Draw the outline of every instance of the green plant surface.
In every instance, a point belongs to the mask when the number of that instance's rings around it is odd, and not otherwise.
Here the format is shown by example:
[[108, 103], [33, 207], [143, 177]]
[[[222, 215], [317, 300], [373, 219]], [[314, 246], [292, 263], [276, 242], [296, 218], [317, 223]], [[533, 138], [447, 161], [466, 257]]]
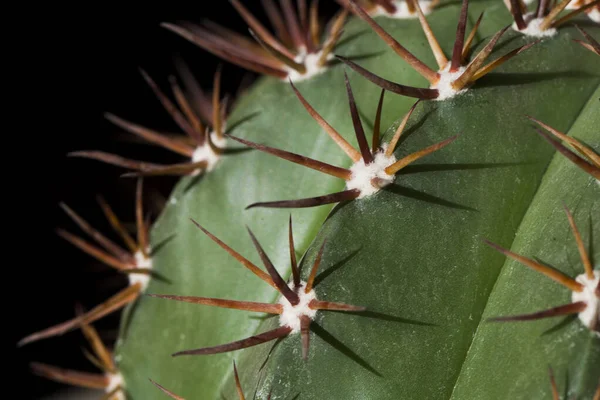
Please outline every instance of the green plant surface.
[[[154, 257], [154, 269], [171, 282], [153, 281], [146, 292], [211, 296], [258, 301], [273, 301], [274, 292], [246, 270], [195, 227], [189, 219], [193, 218], [241, 254], [260, 266], [260, 260], [244, 228], [245, 222], [254, 231], [276, 266], [288, 267], [286, 225], [270, 222], [283, 211], [260, 209], [243, 211], [252, 202], [316, 196], [342, 190], [344, 184], [338, 180], [256, 151], [250, 151], [226, 156], [217, 168], [205, 177], [184, 179], [178, 184], [170, 198], [170, 203], [153, 227], [152, 236], [153, 247], [169, 240]], [[208, 371], [194, 379], [208, 397], [218, 395], [221, 376], [224, 384], [228, 381], [230, 364], [227, 355], [220, 360], [176, 359], [171, 370], [164, 370], [151, 362], [153, 354], [146, 351], [147, 342], [160, 343], [161, 355], [170, 360], [170, 354], [181, 349], [236, 339], [254, 333], [259, 321], [250, 319], [242, 312], [233, 315], [227, 310], [202, 308], [151, 299], [141, 299], [132, 316], [124, 318], [124, 337], [146, 336], [145, 341], [123, 340], [118, 352], [122, 361], [120, 366], [128, 382], [128, 390], [131, 394], [148, 392], [146, 377], [152, 376], [175, 391], [190, 385], [182, 378], [192, 369]], [[336, 165], [349, 165], [347, 157], [322, 130], [301, 105], [288, 84], [272, 78], [262, 78], [238, 102], [228, 122], [231, 127], [240, 122], [232, 133], [237, 136], [278, 147]], [[307, 82], [297, 82], [297, 87], [316, 110], [356, 148], [340, 64]], [[386, 50], [386, 46], [360, 23], [349, 27], [339, 51], [348, 56], [369, 56], [363, 60], [387, 67], [410, 79], [423, 79]], [[297, 253], [301, 256], [321, 225], [332, 205], [305, 210], [294, 210], [294, 231]], [[355, 91], [361, 95], [357, 99], [367, 132], [374, 115], [379, 89], [360, 78], [352, 81]], [[385, 108], [396, 112], [384, 112], [381, 126], [387, 126], [414, 103], [414, 99], [387, 95]], [[417, 22], [397, 20], [387, 27], [405, 32], [408, 27], [413, 35], [421, 34], [421, 29]], [[428, 47], [420, 45], [415, 54], [433, 60]], [[158, 319], [173, 327], [166, 329], [149, 329]], [[198, 336], [188, 333], [196, 323], [203, 341], [198, 343]], [[451, 34], [454, 22], [445, 25], [440, 20]], [[451, 19], [451, 14], [443, 14], [442, 18]]]
[[[501, 243], [510, 243], [530, 205], [554, 150], [538, 137], [522, 115], [529, 113], [562, 131], [568, 131], [598, 83], [598, 57], [570, 41], [578, 34], [569, 26], [557, 37], [540, 43], [480, 81], [475, 89], [453, 100], [420, 104], [397, 155], [417, 150], [461, 132], [462, 136], [448, 147], [424, 159], [398, 176], [396, 193], [386, 189], [373, 197], [343, 205], [327, 218], [331, 206], [293, 211], [296, 249], [308, 266], [323, 238], [328, 240], [321, 271], [328, 275], [315, 289], [322, 299], [367, 306], [371, 311], [435, 325], [428, 325], [330, 313], [321, 316], [315, 321], [364, 360], [359, 363], [313, 334], [309, 362], [301, 361], [299, 337], [284, 339], [261, 370], [266, 380], [258, 386], [254, 378], [271, 344], [229, 355], [169, 357], [177, 351], [226, 343], [266, 330], [276, 319], [263, 323], [247, 313], [143, 297], [125, 317], [117, 356], [131, 399], [159, 398], [148, 377], [186, 398], [218, 398], [224, 392], [233, 397], [232, 358], [240, 359], [239, 369], [246, 391], [261, 387], [261, 399], [272, 386], [274, 398], [291, 398], [301, 392], [301, 398], [448, 398], [457, 378], [504, 259], [481, 244], [482, 236]], [[191, 217], [249, 260], [261, 264], [243, 225], [249, 224], [278, 270], [288, 274], [287, 221], [290, 210], [243, 209], [252, 202], [316, 196], [342, 190], [341, 181], [256, 151], [247, 151], [225, 157], [215, 170], [203, 177], [182, 179], [171, 197], [171, 202], [153, 227], [154, 269], [167, 280], [153, 280], [146, 292], [272, 302], [276, 292], [250, 273], [192, 224]], [[228, 123], [252, 117], [233, 129], [233, 135], [288, 150], [346, 168], [351, 162], [310, 117], [286, 83], [263, 78], [240, 99]], [[352, 126], [343, 85], [342, 69], [339, 65], [297, 86], [314, 108], [354, 145]], [[385, 53], [360, 61], [361, 65], [388, 78], [414, 85], [426, 84], [361, 23], [353, 19], [346, 32], [365, 31], [342, 46], [338, 53], [348, 56], [380, 51]], [[410, 50], [433, 66], [433, 60], [417, 21], [379, 20], [393, 36], [410, 38]], [[430, 16], [445, 50], [451, 50], [459, 6], [445, 6]], [[350, 78], [361, 112], [372, 121], [379, 89], [352, 72]], [[383, 127], [401, 118], [414, 100], [387, 93], [384, 109]], [[519, 35], [509, 33], [500, 54], [526, 42]], [[596, 37], [599, 29], [588, 29]]]
[[[586, 328], [576, 319], [566, 317], [527, 323], [481, 324], [477, 331], [451, 398], [513, 398], [544, 399], [552, 397], [546, 366], [553, 366], [561, 393], [565, 393], [565, 398], [591, 399], [600, 379], [600, 336]], [[565, 213], [562, 208], [563, 202], [571, 211], [598, 270], [600, 251], [597, 240], [600, 234], [600, 186], [590, 177], [558, 153], [553, 159], [513, 241], [511, 251], [531, 257], [535, 256], [572, 277], [583, 274], [583, 266]], [[489, 298], [483, 318], [534, 312], [570, 302], [571, 291], [512, 260], [505, 263]], [[599, 88], [570, 130], [570, 135], [597, 148], [600, 143], [597, 127], [600, 123], [598, 108]]]
[[[316, 320], [328, 334], [325, 340], [314, 334], [309, 361], [301, 360], [299, 338], [287, 338], [271, 354], [259, 384], [248, 375], [244, 386], [261, 388], [259, 398], [264, 398], [272, 387], [274, 398], [292, 398], [300, 392], [301, 398], [390, 399], [404, 398], [435, 399], [450, 398], [490, 295], [506, 259], [481, 242], [484, 238], [501, 243], [511, 243], [529, 209], [553, 153], [552, 148], [537, 135], [523, 114], [541, 115], [558, 129], [566, 131], [577, 120], [581, 130], [587, 129], [590, 140], [598, 140], [598, 131], [577, 117], [598, 83], [598, 79], [581, 79], [578, 89], [570, 77], [560, 85], [561, 78], [522, 85], [480, 88], [467, 95], [448, 102], [428, 103], [414, 118], [419, 126], [403, 143], [404, 151], [409, 152], [452, 132], [464, 130], [463, 136], [445, 150], [435, 154], [397, 179], [396, 183], [417, 197], [419, 192], [476, 210], [471, 211], [407, 197], [386, 190], [361, 202], [352, 202], [337, 209], [328, 219], [310, 248], [303, 263], [310, 266], [322, 241], [329, 240], [321, 263], [325, 278], [316, 287], [317, 295], [326, 300], [367, 306], [371, 312], [386, 314], [380, 318], [329, 313]], [[559, 90], [568, 98], [586, 93], [578, 104], [562, 101], [563, 109], [526, 101], [538, 95], [554, 96]], [[245, 370], [257, 370], [271, 347], [266, 345], [246, 352], [238, 365]], [[542, 45], [528, 54], [532, 59], [571, 48], [566, 39]], [[519, 301], [532, 303], [527, 309], [536, 309], [535, 298], [521, 295]], [[567, 57], [551, 67], [573, 68]], [[534, 372], [526, 368], [513, 373], [528, 377]], [[490, 373], [479, 384], [484, 385], [496, 376]], [[539, 335], [539, 327], [528, 325], [533, 335]], [[547, 374], [546, 364], [542, 362], [540, 374]], [[515, 344], [513, 351], [517, 354], [524, 349]], [[494, 372], [494, 358], [486, 360]], [[545, 381], [541, 393], [547, 392], [549, 382]], [[514, 398], [507, 391], [501, 398]], [[504, 68], [507, 73], [519, 63]], [[332, 344], [331, 336], [341, 343]], [[261, 332], [273, 326], [271, 321]], [[475, 398], [466, 393], [462, 398]], [[581, 171], [584, 179], [592, 180]]]

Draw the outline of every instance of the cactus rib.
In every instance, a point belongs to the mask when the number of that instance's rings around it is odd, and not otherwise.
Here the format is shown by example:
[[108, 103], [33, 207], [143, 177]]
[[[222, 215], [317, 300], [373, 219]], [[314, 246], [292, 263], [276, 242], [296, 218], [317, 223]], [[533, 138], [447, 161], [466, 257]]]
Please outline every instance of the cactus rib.
[[[551, 317], [577, 314], [586, 326], [592, 330], [600, 331], [598, 327], [598, 298], [600, 298], [600, 274], [596, 278], [596, 273], [593, 271], [589, 256], [574, 221], [570, 210], [565, 205], [564, 209], [577, 246], [584, 269], [584, 274], [579, 276], [575, 279], [567, 276], [562, 273], [531, 259], [516, 254], [488, 241], [485, 242], [503, 254], [533, 269], [558, 282], [573, 292], [573, 301], [566, 305], [555, 307], [551, 309], [531, 314], [491, 318], [490, 321], [528, 321]], [[584, 313], [591, 314], [591, 318], [584, 318]]]
[[[347, 189], [345, 191], [315, 198], [254, 203], [249, 205], [247, 209], [255, 207], [311, 207], [368, 196], [378, 191], [392, 182], [395, 175], [401, 170], [417, 160], [443, 148], [457, 139], [458, 134], [433, 145], [405, 156], [398, 161], [393, 155], [400, 136], [416, 104], [408, 112], [389, 145], [380, 146], [377, 138], [378, 134], [374, 134], [373, 145], [375, 151], [371, 154], [353, 94], [347, 75], [345, 75], [345, 81], [351, 117], [360, 152], [354, 151], [352, 155], [359, 153], [361, 158], [355, 163], [351, 169], [344, 169], [296, 154], [273, 148], [229, 135], [230, 138], [250, 147], [315, 170], [345, 180]], [[295, 93], [301, 100], [313, 118], [322, 125], [320, 117], [316, 118], [314, 114], [318, 115], [302, 97], [298, 91], [294, 88]], [[382, 95], [377, 108], [377, 118], [374, 125], [376, 132], [380, 124]], [[345, 150], [347, 142], [343, 141], [341, 148]], [[373, 166], [372, 170], [368, 170], [369, 166]]]
[[[249, 227], [248, 232], [270, 276], [269, 284], [275, 287], [283, 297], [278, 304], [271, 304], [243, 301], [238, 301], [201, 297], [151, 294], [147, 296], [158, 298], [211, 306], [280, 315], [280, 327], [269, 331], [227, 344], [177, 352], [172, 356], [187, 355], [204, 355], [228, 352], [247, 348], [285, 337], [291, 334], [300, 332], [302, 340], [302, 352], [304, 360], [308, 357], [310, 324], [315, 317], [317, 312], [326, 310], [354, 312], [364, 311], [366, 307], [354, 306], [341, 303], [317, 300], [313, 289], [315, 277], [319, 267], [322, 253], [325, 247], [324, 241], [306, 282], [294, 280], [289, 286], [277, 271]], [[293, 245], [292, 224], [290, 215], [289, 232], [289, 238], [290, 254], [294, 252]], [[208, 234], [197, 222], [197, 226]], [[299, 270], [293, 276], [299, 277]], [[214, 238], [220, 244], [220, 240]], [[241, 262], [246, 266], [247, 262]]]
[[214, 23], [205, 23], [201, 25], [186, 24], [182, 26], [170, 23], [162, 23], [163, 27], [179, 35], [202, 48], [232, 63], [259, 73], [283, 79], [293, 77], [298, 80], [309, 78], [323, 71], [329, 63], [333, 51], [341, 35], [347, 12], [340, 12], [333, 20], [324, 42], [320, 42], [323, 28], [317, 17], [318, 1], [313, 1], [310, 7], [310, 17], [305, 6], [300, 6], [296, 11], [289, 0], [282, 0], [280, 9], [270, 0], [263, 3], [266, 12], [277, 33], [277, 37], [271, 34], [238, 0], [231, 0], [232, 5], [249, 26], [250, 32], [257, 44], [236, 33], [229, 31]]
[[179, 109], [145, 71], [141, 70], [141, 75], [172, 119], [186, 135], [169, 136], [126, 120], [110, 113], [105, 114], [106, 119], [117, 126], [153, 144], [189, 158], [190, 162], [168, 165], [161, 165], [142, 162], [99, 151], [76, 151], [68, 155], [91, 159], [134, 170], [122, 175], [128, 177], [173, 175], [178, 176], [197, 175], [205, 171], [211, 171], [226, 150], [226, 144], [224, 139], [225, 121], [228, 111], [227, 98], [221, 99], [220, 93], [221, 79], [221, 69], [218, 67], [214, 75], [212, 99], [210, 99], [202, 90], [184, 62], [178, 59], [177, 66], [185, 86], [185, 90], [178, 84], [176, 78], [172, 76], [168, 79]]

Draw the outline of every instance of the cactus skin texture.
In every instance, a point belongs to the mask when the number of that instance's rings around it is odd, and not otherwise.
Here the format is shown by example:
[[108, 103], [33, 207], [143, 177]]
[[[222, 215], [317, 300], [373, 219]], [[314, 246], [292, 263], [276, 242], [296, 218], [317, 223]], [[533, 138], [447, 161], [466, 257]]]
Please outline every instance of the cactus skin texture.
[[[394, 183], [366, 198], [308, 208], [245, 208], [256, 202], [313, 197], [345, 190], [340, 180], [255, 150], [225, 154], [212, 171], [180, 179], [165, 210], [152, 227], [153, 269], [166, 280], [152, 279], [145, 293], [276, 303], [280, 294], [251, 273], [193, 224], [191, 218], [251, 262], [262, 265], [245, 225], [252, 230], [284, 280], [291, 277], [287, 219], [293, 215], [295, 249], [305, 282], [322, 245], [326, 241], [314, 287], [318, 299], [367, 307], [365, 312], [319, 312], [311, 325], [309, 358], [304, 359], [298, 334], [226, 354], [171, 356], [177, 352], [228, 343], [280, 327], [277, 317], [144, 296], [125, 310], [115, 353], [129, 399], [162, 399], [169, 392], [187, 399], [237, 398], [232, 359], [236, 362], [247, 397], [281, 399], [546, 399], [554, 395], [547, 368], [551, 366], [561, 398], [597, 399], [600, 382], [600, 337], [574, 315], [530, 321], [494, 322], [495, 317], [526, 314], [569, 303], [572, 295], [566, 288], [488, 246], [486, 240], [574, 277], [585, 272], [564, 207], [570, 210], [596, 272], [600, 265], [600, 184], [535, 131], [541, 127], [525, 117], [530, 116], [600, 151], [600, 56], [575, 41], [586, 39], [571, 22], [560, 26], [555, 36], [545, 38], [482, 78], [461, 95], [441, 101], [421, 101], [410, 118], [395, 154], [397, 159], [458, 134], [455, 141], [398, 172]], [[262, 76], [236, 103], [226, 122], [236, 137], [290, 151], [346, 169], [353, 163], [309, 115], [286, 80]], [[344, 84], [344, 70], [348, 75], [369, 140], [381, 89], [341, 63], [334, 62], [326, 71], [294, 84], [314, 109], [358, 150]], [[335, 53], [386, 79], [415, 87], [429, 88], [429, 83], [398, 56], [359, 18], [350, 14]], [[498, 32], [513, 21], [502, 0], [483, 0], [469, 4], [467, 34], [482, 11], [486, 11], [474, 42], [474, 55]], [[377, 15], [375, 21], [428, 66], [436, 63], [417, 19], [393, 19]], [[446, 54], [452, 51], [461, 4], [444, 1], [426, 17]], [[387, 143], [416, 99], [387, 92], [382, 107], [382, 143]], [[497, 43], [490, 61], [535, 40], [509, 28]], [[583, 15], [573, 18], [596, 41], [600, 36], [600, 27]], [[230, 140], [229, 147], [246, 148]]]

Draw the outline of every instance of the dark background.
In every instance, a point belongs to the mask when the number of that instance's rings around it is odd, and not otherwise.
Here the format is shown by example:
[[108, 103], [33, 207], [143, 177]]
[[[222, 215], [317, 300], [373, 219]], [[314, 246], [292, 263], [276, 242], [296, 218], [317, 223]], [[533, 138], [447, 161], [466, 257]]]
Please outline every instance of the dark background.
[[[132, 222], [134, 215], [134, 180], [119, 177], [124, 170], [94, 161], [67, 157], [68, 152], [78, 150], [102, 150], [141, 160], [165, 163], [181, 161], [180, 157], [166, 150], [145, 145], [105, 120], [102, 113], [109, 112], [157, 130], [178, 131], [140, 75], [138, 68], [144, 68], [168, 93], [168, 75], [173, 73], [173, 56], [178, 53], [191, 67], [203, 88], [210, 90], [217, 63], [223, 63], [223, 92], [234, 94], [245, 72], [199, 48], [159, 26], [160, 22], [184, 20], [198, 22], [206, 18], [245, 34], [247, 26], [226, 0], [211, 1], [146, 3], [142, 5], [120, 3], [73, 7], [61, 6], [33, 6], [23, 14], [32, 17], [20, 19], [8, 37], [11, 65], [17, 68], [16, 75], [7, 74], [4, 79], [8, 86], [16, 85], [17, 91], [8, 110], [17, 120], [16, 129], [4, 129], [5, 136], [16, 140], [16, 146], [4, 146], [12, 178], [27, 177], [17, 185], [19, 197], [5, 191], [5, 197], [17, 206], [10, 216], [18, 220], [7, 232], [19, 246], [4, 250], [13, 257], [6, 268], [18, 273], [8, 289], [15, 317], [8, 322], [9, 348], [16, 352], [15, 362], [8, 367], [16, 373], [19, 399], [36, 399], [64, 387], [31, 374], [28, 365], [33, 360], [69, 368], [96, 371], [81, 353], [85, 344], [79, 331], [16, 348], [17, 341], [26, 335], [73, 317], [75, 304], [79, 301], [88, 309], [114, 294], [126, 284], [125, 278], [99, 263], [58, 237], [54, 231], [58, 226], [79, 235], [80, 231], [57, 205], [63, 200], [96, 228], [118, 241], [107, 224], [96, 201], [96, 195], [101, 194], [125, 222]], [[161, 199], [166, 198], [175, 180], [171, 178], [145, 179], [146, 208], [158, 212]], [[109, 344], [115, 339], [119, 320], [119, 312], [94, 324]], [[242, 2], [264, 22], [265, 17], [257, 0]], [[322, 15], [331, 15], [337, 8], [333, 0], [321, 0]]]

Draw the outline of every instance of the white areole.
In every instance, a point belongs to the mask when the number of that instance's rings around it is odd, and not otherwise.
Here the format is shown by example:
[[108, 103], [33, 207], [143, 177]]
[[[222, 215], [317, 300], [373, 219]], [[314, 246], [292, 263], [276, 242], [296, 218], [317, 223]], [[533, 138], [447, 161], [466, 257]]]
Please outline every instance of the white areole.
[[583, 292], [572, 292], [572, 303], [583, 301], [587, 304], [585, 310], [579, 313], [578, 316], [582, 323], [589, 328], [598, 324], [599, 312], [599, 299], [595, 292], [595, 290], [600, 280], [600, 271], [596, 270], [594, 273], [594, 279], [589, 279], [586, 273], [577, 276], [575, 280], [584, 286]]
[[[302, 316], [307, 316], [312, 320], [315, 318], [317, 310], [314, 310], [309, 307], [309, 303], [316, 298], [316, 294], [313, 288], [307, 293], [305, 292], [306, 282], [302, 281], [297, 293], [301, 301], [295, 306], [290, 303], [285, 296], [281, 296], [279, 302], [283, 307], [283, 311], [279, 319], [280, 326], [287, 326], [292, 329], [291, 334], [300, 332], [301, 326], [300, 320]], [[294, 289], [293, 283], [288, 284], [293, 291]]]
[[512, 29], [527, 36], [542, 38], [540, 37], [550, 37], [554, 36], [558, 31], [554, 28], [550, 28], [543, 30], [539, 27], [544, 19], [545, 18], [537, 18], [529, 19], [533, 14], [529, 13], [522, 16], [528, 26], [522, 30], [518, 29], [516, 23], [512, 23]]
[[449, 61], [446, 66], [441, 70], [437, 73], [441, 76], [439, 80], [436, 84], [431, 85], [430, 88], [438, 90], [439, 96], [435, 100], [443, 100], [451, 98], [468, 90], [464, 88], [457, 90], [452, 87], [452, 83], [463, 74], [466, 68], [462, 66], [458, 68], [456, 72], [449, 72], [451, 64]]
[[[146, 273], [131, 273], [127, 274], [130, 286], [132, 286], [138, 283], [141, 284], [141, 290], [144, 291], [147, 287], [150, 281], [151, 275]], [[140, 249], [134, 253], [134, 257], [136, 265], [136, 268], [139, 268], [152, 270], [152, 260], [150, 257], [146, 257]]]
[[394, 155], [388, 157], [384, 154], [387, 147], [387, 143], [382, 145], [382, 150], [373, 155], [374, 161], [366, 166], [362, 158], [351, 167], [350, 170], [352, 174], [350, 180], [347, 181], [346, 186], [346, 190], [357, 189], [360, 191], [359, 199], [369, 196], [379, 191], [382, 188], [372, 185], [372, 178], [378, 178], [389, 184], [393, 182], [395, 175], [390, 175], [385, 172], [385, 168], [396, 162]]

